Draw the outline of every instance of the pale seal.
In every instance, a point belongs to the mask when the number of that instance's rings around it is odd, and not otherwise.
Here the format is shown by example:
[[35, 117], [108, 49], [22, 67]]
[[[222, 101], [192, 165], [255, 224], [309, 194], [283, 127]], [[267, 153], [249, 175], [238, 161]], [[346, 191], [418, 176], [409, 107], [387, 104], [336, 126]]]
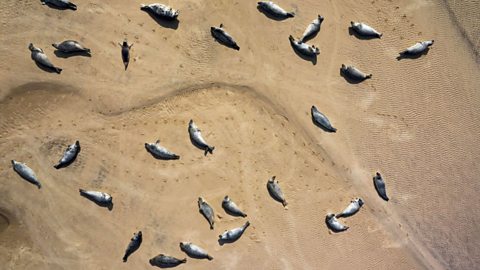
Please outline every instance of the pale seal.
[[214, 211], [212, 207], [201, 197], [198, 198], [198, 203], [199, 211], [207, 220], [209, 223], [210, 227], [213, 231], [215, 222], [214, 217]]
[[389, 201], [389, 199], [386, 192], [386, 187], [385, 182], [383, 178], [379, 172], [377, 172], [375, 176], [374, 175], [373, 180], [375, 188], [376, 189], [379, 196], [386, 201]]
[[142, 242], [142, 233], [140, 230], [138, 233], [134, 233], [134, 235], [131, 239], [125, 251], [125, 255], [123, 257], [123, 262], [127, 262], [129, 256], [137, 250], [140, 246]]
[[170, 151], [164, 147], [159, 144], [161, 140], [158, 140], [154, 143], [145, 143], [145, 147], [148, 152], [154, 157], [158, 159], [167, 160], [177, 160], [181, 157], [180, 156]]
[[240, 50], [240, 48], [235, 41], [232, 36], [223, 29], [223, 24], [219, 24], [221, 25], [218, 27], [211, 27], [211, 33], [214, 38], [220, 43], [228, 47], [232, 48], [236, 50]]
[[368, 79], [372, 78], [372, 74], [367, 74], [361, 71], [357, 68], [353, 66], [347, 66], [343, 64], [342, 63], [341, 70], [342, 74], [350, 79], [354, 81], [362, 81]]
[[418, 42], [400, 53], [400, 54], [397, 58], [397, 59], [401, 59], [403, 57], [411, 56], [415, 56], [425, 53], [429, 50], [429, 47], [433, 45], [434, 41], [435, 40], [427, 40], [429, 41], [424, 41]]
[[361, 198], [357, 198], [353, 200], [352, 200], [348, 206], [340, 213], [336, 215], [337, 218], [346, 217], [348, 217], [352, 216], [358, 212], [363, 205], [364, 203], [362, 199]]
[[222, 206], [227, 213], [231, 215], [238, 216], [247, 217], [247, 213], [246, 215], [242, 210], [241, 212], [240, 208], [229, 198], [228, 194], [227, 196], [225, 196], [222, 202]]
[[288, 12], [273, 2], [271, 1], [261, 1], [257, 3], [259, 8], [271, 15], [275, 17], [284, 19], [287, 18], [293, 17], [295, 16], [294, 12]]
[[59, 8], [66, 9], [77, 10], [77, 6], [73, 3], [68, 0], [41, 0], [43, 6], [44, 5], [51, 5]]
[[227, 242], [231, 243], [237, 240], [242, 236], [245, 231], [250, 225], [249, 221], [247, 221], [243, 226], [229, 230], [226, 230], [223, 234], [219, 235], [219, 241], [221, 244]]
[[281, 189], [279, 185], [279, 181], [275, 180], [276, 178], [276, 176], [272, 176], [267, 182], [267, 189], [269, 193], [276, 201], [281, 202], [284, 207], [286, 207], [288, 203], [287, 202]]
[[149, 12], [156, 17], [163, 19], [170, 20], [174, 20], [178, 17], [179, 13], [179, 11], [174, 9], [171, 7], [163, 4], [157, 3], [154, 3], [150, 4], [141, 4], [140, 9], [144, 11]]
[[79, 153], [81, 149], [79, 141], [78, 140], [73, 144], [68, 146], [64, 153], [62, 157], [59, 161], [58, 164], [54, 165], [54, 168], [57, 169], [63, 168], [68, 166], [75, 161], [75, 160]]
[[311, 112], [312, 120], [314, 123], [314, 124], [318, 126], [324, 130], [328, 132], [336, 133], [337, 129], [333, 127], [328, 118], [316, 108], [317, 107], [313, 105], [311, 108]]
[[14, 160], [11, 160], [12, 166], [13, 166], [13, 170], [18, 174], [24, 179], [29, 182], [35, 185], [40, 189], [41, 188], [41, 184], [36, 175], [34, 171], [24, 163], [21, 163]]
[[317, 56], [320, 52], [319, 48], [315, 47], [314, 45], [310, 45], [299, 40], [295, 40], [295, 39], [291, 34], [289, 37], [289, 40], [293, 48], [300, 53], [305, 56], [312, 58]]
[[204, 259], [213, 260], [213, 257], [208, 254], [208, 252], [198, 246], [193, 244], [189, 242], [181, 242], [180, 245], [180, 249], [184, 252], [189, 256], [193, 258], [200, 259]]
[[374, 37], [381, 38], [383, 34], [379, 32], [372, 27], [364, 23], [360, 22], [355, 22], [351, 21], [351, 28], [357, 33], [361, 36], [368, 37]]
[[205, 157], [208, 153], [213, 154], [213, 150], [216, 148], [213, 146], [209, 146], [206, 142], [202, 136], [201, 131], [191, 119], [189, 123], [188, 131], [190, 136], [190, 138], [193, 144], [204, 151], [204, 153]]
[[29, 49], [31, 52], [31, 57], [35, 62], [44, 67], [53, 70], [57, 73], [60, 74], [62, 70], [62, 69], [53, 65], [50, 61], [47, 56], [41, 48], [39, 48], [35, 47], [31, 42], [29, 45]]
[[311, 22], [307, 27], [304, 32], [302, 36], [299, 40], [300, 42], [304, 42], [314, 37], [320, 30], [321, 23], [323, 22], [324, 18], [323, 16], [319, 15], [318, 16], [318, 17]]
[[160, 254], [156, 256], [149, 260], [149, 262], [152, 266], [156, 266], [162, 268], [169, 268], [174, 267], [187, 262], [187, 258], [182, 259], [174, 258], [176, 257], [169, 256], [162, 254]]
[[125, 39], [122, 44], [118, 43], [121, 47], [121, 52], [122, 58], [124, 65], [126, 71], [128, 66], [129, 65], [130, 57], [130, 50], [133, 45], [133, 43], [129, 45], [127, 41], [127, 39]]
[[83, 189], [79, 189], [80, 195], [92, 201], [98, 205], [104, 207], [108, 207], [109, 210], [111, 210], [113, 206], [113, 204], [112, 200], [113, 200], [112, 196], [106, 193], [97, 191], [88, 191]]
[[53, 43], [52, 46], [58, 50], [58, 51], [69, 54], [74, 53], [83, 53], [90, 54], [91, 50], [90, 49], [85, 47], [81, 44], [78, 42], [74, 40], [66, 40], [60, 43]]
[[349, 227], [340, 223], [335, 216], [335, 214], [329, 213], [327, 215], [325, 220], [328, 228], [332, 231], [335, 232], [339, 232], [346, 231]]

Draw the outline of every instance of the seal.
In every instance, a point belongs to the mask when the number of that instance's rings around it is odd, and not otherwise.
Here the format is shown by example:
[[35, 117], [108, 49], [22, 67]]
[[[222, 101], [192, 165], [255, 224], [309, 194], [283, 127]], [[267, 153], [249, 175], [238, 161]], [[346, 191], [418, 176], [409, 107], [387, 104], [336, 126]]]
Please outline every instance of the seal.
[[168, 268], [175, 267], [183, 263], [184, 263], [188, 262], [186, 258], [182, 259], [174, 258], [176, 257], [169, 256], [162, 254], [160, 254], [156, 256], [149, 260], [149, 262], [152, 266], [156, 266], [162, 268]]
[[55, 71], [56, 73], [60, 74], [62, 70], [62, 69], [53, 65], [48, 58], [42, 49], [40, 48], [35, 47], [31, 42], [29, 45], [29, 49], [31, 52], [31, 58], [37, 63], [42, 66]]
[[41, 184], [36, 175], [34, 171], [24, 163], [21, 163], [14, 160], [11, 160], [12, 166], [13, 166], [13, 170], [25, 180], [35, 185], [40, 189], [41, 188]]
[[125, 254], [123, 257], [123, 262], [127, 262], [129, 256], [137, 250], [140, 246], [142, 242], [142, 231], [137, 232], [139, 233], [134, 233], [134, 234], [129, 243], [126, 249]]
[[299, 40], [295, 40], [291, 34], [289, 37], [289, 39], [291, 44], [294, 49], [303, 55], [309, 57], [316, 57], [320, 52], [319, 48], [315, 47], [314, 45], [310, 45]]
[[353, 200], [352, 200], [350, 204], [339, 214], [336, 215], [336, 218], [347, 217], [348, 217], [352, 216], [358, 212], [363, 205], [364, 203], [362, 199], [361, 198], [357, 198]]
[[389, 199], [386, 192], [386, 187], [385, 182], [383, 178], [379, 172], [377, 172], [375, 176], [374, 175], [373, 180], [375, 188], [376, 189], [379, 196], [386, 201], [389, 201]]
[[232, 36], [223, 29], [223, 24], [219, 24], [221, 25], [218, 27], [211, 27], [211, 33], [214, 38], [220, 43], [228, 47], [232, 48], [236, 50], [240, 50], [240, 48], [235, 41]]
[[351, 29], [352, 29], [361, 36], [368, 37], [374, 37], [381, 38], [383, 34], [379, 32], [370, 26], [366, 24], [361, 22], [357, 22], [351, 21]]
[[311, 108], [312, 122], [313, 120], [314, 124], [318, 126], [324, 130], [328, 132], [330, 132], [334, 133], [338, 130], [332, 126], [328, 118], [316, 108], [317, 107], [313, 105]]
[[158, 3], [154, 3], [152, 4], [141, 4], [140, 7], [141, 10], [151, 13], [154, 16], [161, 19], [170, 20], [176, 20], [179, 14], [179, 11], [172, 8], [172, 7], [162, 4]]
[[249, 221], [247, 221], [243, 226], [229, 230], [226, 230], [223, 234], [219, 235], [219, 242], [221, 243], [230, 242], [230, 243], [235, 241], [239, 239], [250, 225]]
[[125, 39], [122, 44], [118, 43], [121, 47], [121, 50], [122, 58], [125, 68], [126, 71], [128, 66], [129, 65], [130, 55], [130, 50], [133, 45], [133, 43], [129, 45], [127, 39]]
[[66, 9], [77, 10], [77, 6], [73, 3], [68, 0], [43, 0], [41, 1], [42, 5], [50, 5], [54, 6], [58, 8]]
[[342, 73], [350, 79], [356, 81], [362, 81], [368, 79], [372, 78], [372, 74], [366, 74], [361, 71], [355, 67], [353, 66], [347, 66], [343, 64], [342, 63], [341, 69], [340, 69]]
[[288, 203], [287, 202], [284, 197], [284, 195], [279, 185], [279, 181], [275, 180], [276, 178], [276, 176], [272, 176], [267, 182], [267, 189], [269, 193], [276, 201], [281, 202], [284, 207], [286, 207]]
[[90, 49], [85, 47], [81, 44], [78, 42], [74, 40], [67, 40], [60, 43], [53, 43], [52, 46], [61, 52], [66, 53], [75, 53], [79, 52], [82, 53], [91, 54], [91, 50]]
[[204, 259], [213, 260], [213, 257], [208, 254], [208, 252], [198, 246], [193, 244], [189, 242], [180, 242], [180, 249], [184, 252], [189, 256], [193, 258], [200, 259]]
[[295, 12], [288, 12], [273, 2], [271, 1], [261, 1], [257, 3], [259, 8], [271, 15], [275, 17], [284, 19], [286, 18], [290, 18], [295, 16]]
[[323, 16], [319, 15], [318, 16], [318, 17], [311, 22], [307, 27], [302, 36], [299, 40], [299, 42], [303, 42], [302, 43], [312, 38], [316, 35], [317, 35], [320, 30], [321, 23], [323, 22], [324, 18]]
[[73, 144], [68, 146], [64, 153], [62, 157], [59, 161], [58, 164], [54, 165], [54, 168], [57, 169], [63, 168], [68, 166], [75, 161], [81, 149], [79, 141], [78, 140]]
[[424, 41], [418, 42], [400, 53], [400, 54], [397, 58], [397, 59], [401, 59], [402, 57], [411, 56], [415, 56], [425, 53], [429, 50], [429, 47], [433, 45], [434, 41], [435, 40], [427, 40], [429, 41]]
[[247, 213], [246, 215], [243, 211], [239, 210], [241, 209], [229, 198], [228, 194], [227, 196], [225, 196], [222, 202], [222, 206], [227, 213], [234, 216], [238, 216], [247, 217]]
[[192, 142], [195, 146], [205, 151], [204, 154], [206, 157], [207, 153], [213, 154], [213, 150], [216, 148], [213, 146], [209, 146], [206, 142], [202, 136], [201, 131], [191, 119], [189, 123], [188, 131]]
[[154, 157], [158, 159], [167, 160], [177, 160], [181, 157], [171, 152], [167, 149], [159, 144], [161, 140], [158, 140], [154, 143], [145, 143], [145, 147], [148, 152]]
[[349, 227], [340, 223], [335, 216], [335, 214], [329, 213], [327, 215], [325, 220], [328, 228], [332, 231], [336, 233], [339, 232], [346, 231]]
[[112, 196], [106, 193], [97, 191], [88, 191], [83, 189], [79, 189], [80, 195], [92, 201], [98, 205], [103, 207], [107, 207], [111, 210], [112, 206], [113, 208]]
[[212, 207], [201, 197], [198, 198], [198, 203], [199, 211], [207, 220], [209, 223], [210, 227], [213, 231], [214, 227], [214, 211]]

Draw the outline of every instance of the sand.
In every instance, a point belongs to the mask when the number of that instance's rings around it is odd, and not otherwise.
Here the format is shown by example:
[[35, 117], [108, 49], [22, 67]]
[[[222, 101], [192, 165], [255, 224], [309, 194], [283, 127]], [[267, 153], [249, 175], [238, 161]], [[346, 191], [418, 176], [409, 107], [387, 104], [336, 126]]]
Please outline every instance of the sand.
[[[0, 53], [0, 153], [0, 264], [8, 269], [149, 269], [149, 259], [161, 253], [185, 258], [178, 245], [180, 241], [192, 241], [210, 252], [214, 261], [190, 259], [180, 268], [245, 269], [473, 269], [480, 264], [480, 244], [478, 183], [480, 153], [478, 149], [480, 85], [477, 79], [480, 73], [472, 47], [457, 23], [479, 15], [479, 11], [452, 14], [444, 2], [424, 1], [278, 1], [284, 8], [296, 11], [296, 18], [280, 21], [271, 20], [257, 10], [253, 1], [184, 1], [167, 3], [180, 10], [179, 24], [159, 24], [139, 8], [141, 1], [77, 1], [78, 11], [52, 9], [33, 1], [7, 1], [0, 3], [2, 31]], [[301, 36], [306, 25], [319, 14], [326, 16], [319, 35], [309, 42], [322, 49], [316, 64], [300, 59], [289, 46], [288, 35]], [[327, 212], [340, 212], [354, 197], [362, 197], [366, 204], [357, 215], [341, 221], [351, 227], [346, 233], [330, 234], [324, 222]], [[74, 38], [93, 50], [92, 57], [56, 57], [51, 43]], [[53, 62], [65, 70], [59, 75], [41, 70], [32, 62], [27, 46], [31, 42], [43, 49]], [[188, 140], [188, 120], [194, 119], [208, 142], [216, 147], [213, 155], [206, 156]], [[351, 19], [366, 22], [385, 34], [382, 39], [360, 40], [347, 32]], [[436, 42], [428, 54], [416, 59], [396, 60], [397, 53], [415, 42], [434, 38]], [[238, 52], [216, 43], [210, 35], [208, 27], [222, 23], [242, 48]], [[78, 188], [104, 191], [113, 195], [113, 211], [98, 206], [78, 195]], [[26, 162], [38, 175], [43, 186], [40, 190], [20, 178], [11, 168], [10, 159]], [[352, 64], [373, 75], [373, 79], [353, 85], [338, 74], [341, 64]], [[82, 150], [73, 165], [57, 171], [53, 168], [66, 146], [79, 139]], [[159, 161], [145, 151], [144, 143], [157, 141], [182, 157], [177, 161]], [[239, 241], [221, 246], [216, 240], [223, 231], [242, 225], [248, 219], [251, 225]], [[275, 174], [289, 203], [287, 211], [267, 194], [266, 181]], [[310, 106], [316, 105], [338, 130], [335, 134], [324, 132], [311, 123]], [[210, 230], [207, 221], [198, 213], [197, 200], [200, 195], [216, 209], [216, 229]], [[145, 239], [139, 250], [124, 264], [121, 259], [132, 234], [141, 229]], [[227, 194], [249, 215], [246, 219], [227, 215], [221, 207], [221, 200]], [[390, 202], [379, 199], [371, 180], [377, 169], [385, 176]], [[131, 66], [124, 72], [118, 44], [126, 37], [133, 43]]]

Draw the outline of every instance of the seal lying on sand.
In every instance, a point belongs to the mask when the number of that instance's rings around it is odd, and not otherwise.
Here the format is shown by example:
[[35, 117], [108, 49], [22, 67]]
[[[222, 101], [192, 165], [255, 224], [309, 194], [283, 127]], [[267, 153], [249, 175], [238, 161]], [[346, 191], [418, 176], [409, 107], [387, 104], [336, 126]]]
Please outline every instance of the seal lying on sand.
[[427, 51], [428, 51], [429, 47], [433, 45], [434, 41], [435, 40], [430, 40], [426, 41], [418, 42], [416, 44], [408, 48], [402, 52], [400, 52], [400, 54], [398, 58], [396, 59], [400, 59], [401, 57], [408, 56], [414, 56], [419, 55]]
[[141, 5], [140, 9], [144, 11], [149, 12], [153, 15], [159, 18], [169, 20], [174, 20], [178, 17], [179, 13], [179, 11], [174, 9], [169, 6], [162, 4], [158, 3], [154, 3], [152, 4], [141, 4]]
[[151, 153], [155, 158], [165, 160], [177, 160], [181, 157], [171, 152], [167, 149], [159, 144], [161, 140], [158, 140], [154, 143], [145, 143], [145, 147], [147, 151]]
[[108, 206], [112, 204], [112, 196], [106, 193], [97, 191], [88, 191], [83, 189], [79, 189], [80, 195], [100, 205], [104, 206]]
[[328, 118], [316, 108], [317, 107], [313, 105], [311, 108], [311, 113], [313, 122], [317, 125], [319, 125], [323, 129], [328, 132], [332, 132], [334, 133], [338, 130], [332, 126]]
[[134, 233], [134, 235], [131, 239], [129, 244], [128, 244], [127, 248], [123, 257], [123, 262], [127, 262], [129, 256], [137, 250], [140, 246], [142, 242], [142, 233], [140, 230], [138, 233]]
[[349, 227], [344, 225], [339, 222], [335, 216], [335, 214], [329, 213], [327, 215], [325, 220], [328, 228], [334, 232], [339, 232], [346, 231]]
[[313, 20], [307, 27], [303, 34], [303, 35], [299, 40], [299, 42], [304, 42], [308, 39], [309, 39], [318, 33], [320, 30], [321, 23], [322, 23], [324, 19], [325, 18], [320, 15], [318, 15], [318, 18]]
[[257, 3], [260, 8], [271, 15], [278, 18], [287, 18], [294, 17], [294, 12], [288, 12], [276, 4], [271, 1], [261, 1]]
[[347, 66], [343, 64], [342, 63], [341, 70], [342, 74], [343, 74], [349, 78], [349, 79], [357, 81], [362, 81], [368, 79], [372, 78], [372, 74], [366, 74], [361, 71], [355, 67], [353, 66]]
[[362, 199], [361, 198], [357, 198], [353, 200], [352, 200], [350, 204], [339, 214], [336, 215], [336, 218], [344, 217], [348, 217], [353, 215], [357, 213], [363, 205], [364, 203]]
[[126, 71], [128, 66], [129, 65], [130, 55], [130, 50], [133, 45], [133, 43], [129, 45], [128, 44], [127, 39], [125, 39], [122, 44], [119, 43], [122, 49], [121, 50], [122, 58], [125, 68]]
[[35, 185], [40, 189], [41, 188], [41, 184], [38, 179], [33, 170], [24, 163], [21, 163], [14, 160], [11, 160], [11, 161], [14, 171], [27, 181]]
[[203, 138], [201, 132], [201, 131], [192, 120], [190, 120], [188, 130], [190, 137], [191, 140], [195, 145], [196, 146], [205, 151], [204, 154], [206, 157], [207, 153], [213, 154], [213, 150], [216, 148], [213, 146], [209, 146]]
[[79, 142], [80, 141], [77, 141], [73, 144], [68, 146], [64, 153], [62, 157], [59, 161], [58, 164], [54, 165], [54, 169], [58, 169], [69, 166], [72, 162], [73, 163], [81, 149]]
[[362, 36], [369, 37], [374, 37], [381, 38], [383, 34], [379, 32], [370, 26], [364, 23], [360, 22], [355, 22], [351, 21], [351, 28], [357, 33]]
[[240, 48], [235, 41], [232, 36], [223, 29], [223, 24], [219, 24], [221, 25], [218, 27], [211, 27], [211, 33], [214, 38], [220, 43], [223, 44], [228, 47], [232, 48], [236, 50], [240, 50]]
[[288, 203], [287, 202], [284, 197], [284, 195], [279, 185], [279, 183], [276, 179], [276, 176], [272, 176], [272, 178], [268, 180], [267, 184], [267, 188], [269, 193], [273, 198], [279, 202], [281, 202], [284, 207], [286, 207]]
[[57, 67], [52, 64], [46, 55], [41, 48], [39, 48], [35, 47], [31, 42], [29, 45], [29, 49], [31, 52], [31, 58], [36, 62], [42, 66], [55, 71], [56, 73], [60, 74], [62, 70], [62, 69]]
[[238, 240], [249, 226], [250, 224], [248, 220], [243, 226], [226, 231], [221, 235], [219, 235], [219, 239], [220, 241], [231, 242]]
[[178, 259], [174, 257], [165, 255], [163, 254], [159, 254], [153, 258], [149, 260], [149, 261], [152, 266], [156, 266], [162, 268], [169, 268], [174, 267], [187, 262], [187, 258], [182, 259]]
[[50, 4], [56, 7], [61, 8], [69, 9], [73, 10], [77, 10], [77, 6], [68, 0], [43, 0], [41, 1], [43, 5], [48, 4]]
[[228, 195], [226, 196], [225, 196], [222, 202], [222, 206], [226, 212], [232, 215], [237, 216], [247, 217], [247, 214], [246, 214], [240, 210], [240, 208], [230, 199]]
[[180, 245], [180, 249], [184, 252], [189, 256], [193, 258], [200, 259], [204, 259], [213, 260], [213, 257], [208, 254], [208, 252], [198, 246], [195, 245], [189, 242], [181, 242]]
[[316, 57], [320, 52], [319, 48], [315, 47], [314, 45], [310, 45], [299, 40], [295, 40], [291, 34], [289, 37], [289, 39], [292, 46], [292, 47], [300, 53], [308, 57]]
[[73, 40], [67, 40], [60, 43], [53, 43], [52, 46], [57, 49], [61, 52], [66, 53], [72, 53], [81, 52], [89, 54], [91, 53], [91, 50], [90, 49], [85, 47], [78, 42]]
[[214, 230], [214, 211], [212, 207], [201, 197], [199, 197], [198, 200], [198, 205], [200, 213], [206, 218], [209, 223], [210, 227], [210, 229]]
[[377, 172], [375, 176], [373, 178], [374, 185], [376, 190], [380, 197], [386, 201], [390, 200], [389, 199], [387, 195], [386, 190], [385, 182], [383, 178], [379, 172]]

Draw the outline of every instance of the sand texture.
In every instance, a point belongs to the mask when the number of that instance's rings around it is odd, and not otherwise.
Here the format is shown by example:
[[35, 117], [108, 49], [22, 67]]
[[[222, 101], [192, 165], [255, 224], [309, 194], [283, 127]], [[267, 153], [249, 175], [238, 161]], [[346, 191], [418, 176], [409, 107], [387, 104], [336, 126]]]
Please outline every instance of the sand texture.
[[[480, 100], [480, 70], [473, 50], [464, 33], [478, 39], [478, 29], [473, 22], [460, 31], [458, 22], [468, 21], [480, 13], [451, 12], [442, 1], [345, 0], [341, 1], [276, 1], [296, 16], [279, 22], [258, 11], [255, 1], [164, 1], [180, 11], [179, 23], [157, 21], [139, 9], [141, 1], [112, 0], [98, 1], [76, 0], [78, 11], [53, 9], [34, 1], [5, 0], [0, 3], [0, 153], [0, 269], [150, 269], [149, 259], [161, 253], [181, 258], [187, 257], [179, 248], [180, 241], [190, 241], [209, 251], [213, 261], [190, 259], [177, 269], [474, 269], [480, 265], [480, 253], [479, 166]], [[320, 33], [309, 42], [322, 50], [316, 61], [304, 60], [292, 50], [287, 36], [299, 37], [318, 13], [325, 17]], [[344, 233], [331, 233], [325, 225], [325, 214], [341, 212], [354, 197], [361, 197], [366, 203], [357, 215], [340, 221], [351, 227]], [[68, 39], [78, 40], [92, 50], [92, 56], [56, 57], [52, 43]], [[53, 63], [64, 69], [60, 75], [43, 71], [32, 60], [27, 46], [31, 42], [43, 49]], [[207, 142], [216, 147], [212, 155], [205, 156], [188, 138], [188, 120], [195, 120]], [[396, 60], [397, 54], [417, 41], [435, 39], [435, 43], [427, 54], [415, 59]], [[361, 39], [348, 32], [351, 20], [366, 22], [384, 34], [381, 39]], [[11, 159], [29, 164], [43, 184], [41, 190], [20, 178], [11, 168]], [[113, 195], [113, 209], [102, 208], [79, 195], [78, 188], [103, 191]], [[144, 143], [157, 141], [180, 156], [180, 160], [158, 161], [145, 150]], [[53, 169], [67, 145], [79, 140], [82, 148], [77, 160], [67, 168]], [[238, 52], [213, 40], [209, 29], [222, 23], [241, 48]], [[340, 75], [341, 64], [354, 65], [374, 77], [361, 83], [351, 83]], [[338, 132], [329, 134], [311, 123], [310, 107], [314, 105], [328, 117]], [[237, 242], [219, 245], [218, 234], [244, 224], [248, 220], [252, 224]], [[288, 203], [287, 209], [270, 197], [265, 184], [274, 174], [279, 181]], [[198, 211], [197, 200], [201, 195], [215, 209], [216, 221], [214, 231]], [[140, 229], [143, 233], [143, 244], [124, 264], [121, 259], [131, 236]], [[220, 205], [227, 194], [249, 215], [245, 218], [229, 216]], [[377, 170], [384, 176], [390, 201], [382, 201], [373, 187], [372, 178]], [[118, 44], [126, 38], [133, 44], [129, 69], [124, 71]]]

